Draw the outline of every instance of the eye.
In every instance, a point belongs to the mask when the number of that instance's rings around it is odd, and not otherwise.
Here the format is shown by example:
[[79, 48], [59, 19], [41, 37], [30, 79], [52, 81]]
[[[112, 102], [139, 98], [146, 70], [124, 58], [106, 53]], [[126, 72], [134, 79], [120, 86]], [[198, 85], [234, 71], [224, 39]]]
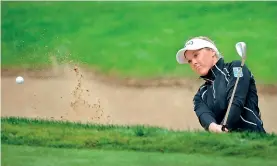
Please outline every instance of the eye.
[[198, 54], [197, 52], [195, 55], [194, 53], [194, 58], [197, 58]]
[[188, 60], [188, 63], [191, 63], [191, 60]]

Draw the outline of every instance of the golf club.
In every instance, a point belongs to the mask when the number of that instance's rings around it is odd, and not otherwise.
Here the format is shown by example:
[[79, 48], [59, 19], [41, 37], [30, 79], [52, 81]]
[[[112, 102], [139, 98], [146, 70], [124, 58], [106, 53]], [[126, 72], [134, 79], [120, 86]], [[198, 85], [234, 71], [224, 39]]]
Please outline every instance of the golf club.
[[246, 44], [243, 42], [239, 42], [237, 43], [236, 43], [235, 47], [237, 52], [242, 59], [240, 68], [239, 69], [237, 78], [232, 94], [227, 110], [226, 114], [224, 118], [222, 127], [222, 131], [226, 131], [227, 127], [227, 124], [226, 124], [230, 110], [233, 100], [234, 96], [237, 86], [242, 70], [243, 67], [246, 59]]

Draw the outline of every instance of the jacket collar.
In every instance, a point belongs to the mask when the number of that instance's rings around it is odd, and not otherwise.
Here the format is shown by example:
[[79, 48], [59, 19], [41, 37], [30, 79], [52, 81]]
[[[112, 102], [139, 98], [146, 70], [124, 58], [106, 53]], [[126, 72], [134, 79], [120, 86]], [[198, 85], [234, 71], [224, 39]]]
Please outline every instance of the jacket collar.
[[204, 76], [201, 76], [199, 77], [207, 81], [212, 82], [213, 82], [218, 75], [222, 73], [224, 66], [224, 62], [223, 58], [220, 58], [214, 66], [209, 70], [208, 74]]

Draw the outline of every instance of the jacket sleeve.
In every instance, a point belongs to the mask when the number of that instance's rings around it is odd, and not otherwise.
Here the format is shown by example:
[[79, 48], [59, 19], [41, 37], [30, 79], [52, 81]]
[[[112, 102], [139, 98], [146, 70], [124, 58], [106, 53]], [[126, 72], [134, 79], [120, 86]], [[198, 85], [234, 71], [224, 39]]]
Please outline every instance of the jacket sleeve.
[[[227, 97], [228, 105], [231, 98], [234, 88], [236, 81], [238, 76], [240, 76], [239, 81], [237, 85], [232, 103], [228, 117], [227, 122], [227, 128], [230, 130], [236, 128], [242, 112], [244, 108], [245, 101], [248, 93], [251, 75], [250, 71], [249, 70], [245, 64], [242, 68], [242, 71], [239, 71], [241, 68], [241, 61], [233, 61], [230, 66], [229, 69], [229, 73], [230, 77], [229, 78], [229, 82], [227, 86]], [[243, 73], [239, 75], [239, 72]]]
[[194, 110], [197, 116], [202, 127], [206, 130], [208, 130], [209, 125], [213, 122], [216, 123], [215, 116], [214, 114], [208, 107], [202, 99], [201, 94], [199, 89], [193, 99], [194, 109]]

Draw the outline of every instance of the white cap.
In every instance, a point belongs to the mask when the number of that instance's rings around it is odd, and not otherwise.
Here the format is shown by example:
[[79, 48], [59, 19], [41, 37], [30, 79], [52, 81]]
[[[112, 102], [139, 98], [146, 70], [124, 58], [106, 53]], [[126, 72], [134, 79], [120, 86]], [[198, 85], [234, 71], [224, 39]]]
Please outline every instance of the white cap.
[[214, 50], [215, 52], [219, 53], [218, 50], [214, 44], [208, 41], [203, 39], [195, 38], [190, 40], [185, 44], [184, 48], [180, 49], [177, 53], [176, 55], [176, 59], [179, 64], [184, 64], [188, 63], [186, 57], [185, 59], [184, 53], [188, 50], [196, 50], [204, 48], [210, 48]]

